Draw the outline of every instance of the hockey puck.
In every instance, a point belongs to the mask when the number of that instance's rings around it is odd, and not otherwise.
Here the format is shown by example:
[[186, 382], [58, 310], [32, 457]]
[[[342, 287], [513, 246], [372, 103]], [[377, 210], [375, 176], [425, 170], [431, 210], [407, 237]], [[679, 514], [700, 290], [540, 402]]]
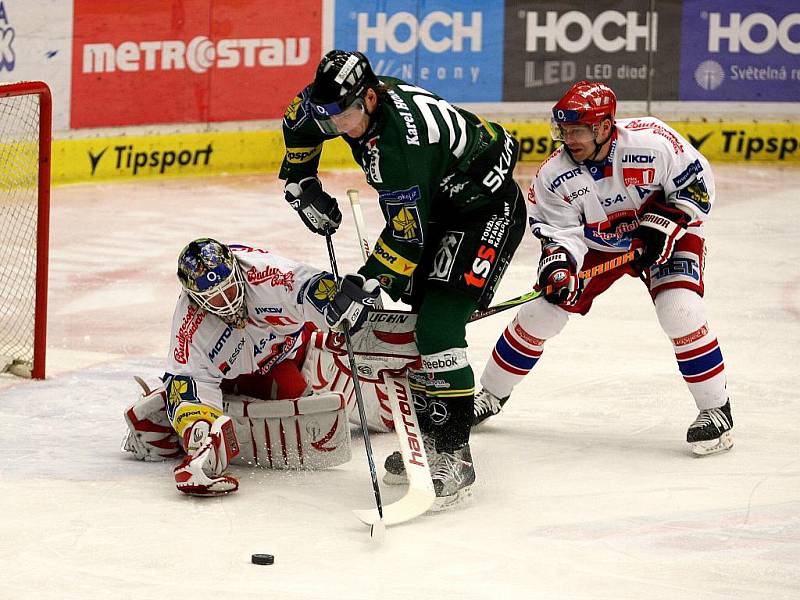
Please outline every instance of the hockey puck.
[[274, 556], [270, 554], [253, 554], [251, 557], [251, 563], [259, 565], [272, 565], [274, 562]]

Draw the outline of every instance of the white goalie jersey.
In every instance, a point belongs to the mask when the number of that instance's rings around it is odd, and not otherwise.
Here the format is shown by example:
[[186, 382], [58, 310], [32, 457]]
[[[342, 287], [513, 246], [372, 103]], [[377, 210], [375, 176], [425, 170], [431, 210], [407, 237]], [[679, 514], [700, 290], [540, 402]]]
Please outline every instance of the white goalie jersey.
[[[174, 315], [167, 369], [162, 382], [140, 383], [145, 391], [141, 398], [124, 412], [129, 431], [122, 447], [142, 460], [163, 460], [182, 456], [182, 448], [172, 427], [174, 407], [184, 403], [213, 407], [233, 420], [242, 451], [233, 462], [264, 467], [319, 469], [338, 465], [350, 459], [350, 423], [360, 423], [353, 381], [342, 334], [329, 331], [322, 312], [337, 290], [332, 275], [262, 250], [230, 246], [243, 269], [248, 320], [241, 330], [227, 325], [219, 318], [196, 307], [184, 292], [180, 295]], [[368, 427], [373, 431], [390, 431], [394, 425], [383, 373], [404, 374], [407, 368], [420, 362], [414, 338], [415, 315], [378, 312], [370, 315], [364, 327], [352, 336], [361, 382]], [[306, 390], [297, 397], [264, 399], [223, 391], [223, 383], [243, 375], [266, 375], [283, 361], [294, 361], [300, 368]]]
[[702, 237], [702, 225], [711, 208], [714, 197], [714, 179], [708, 161], [687, 141], [674, 130], [657, 118], [618, 119], [609, 157], [602, 162], [577, 164], [572, 161], [563, 147], [555, 151], [541, 166], [530, 188], [527, 205], [531, 229], [537, 237], [549, 238], [569, 251], [580, 269], [586, 252], [589, 248], [605, 252], [626, 252], [630, 244], [629, 234], [638, 224], [642, 208], [652, 196], [663, 193], [669, 203], [678, 207], [690, 216], [689, 231]]
[[171, 341], [166, 370], [166, 378], [183, 378], [190, 384], [185, 393], [195, 395], [191, 400], [222, 410], [221, 381], [246, 374], [266, 373], [279, 362], [295, 357], [301, 345], [306, 322], [328, 330], [322, 311], [335, 293], [336, 285], [331, 274], [285, 258], [264, 250], [233, 245], [230, 246], [244, 273], [247, 322], [242, 330], [225, 324], [221, 319], [198, 308], [184, 290], [179, 298], [173, 317]]

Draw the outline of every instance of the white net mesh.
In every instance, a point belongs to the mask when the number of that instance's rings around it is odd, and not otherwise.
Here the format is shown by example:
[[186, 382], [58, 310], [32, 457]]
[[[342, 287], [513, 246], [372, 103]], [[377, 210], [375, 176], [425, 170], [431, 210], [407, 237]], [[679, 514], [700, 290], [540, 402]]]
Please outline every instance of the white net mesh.
[[35, 315], [37, 239], [40, 105], [37, 93], [0, 98], [0, 370], [9, 365], [16, 365], [15, 372], [33, 364]]

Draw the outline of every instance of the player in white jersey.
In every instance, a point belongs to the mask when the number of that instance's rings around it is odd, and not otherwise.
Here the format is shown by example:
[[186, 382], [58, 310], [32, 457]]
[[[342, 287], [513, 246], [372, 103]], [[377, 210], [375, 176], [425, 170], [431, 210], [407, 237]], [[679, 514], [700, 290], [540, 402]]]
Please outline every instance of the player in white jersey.
[[[552, 134], [564, 143], [541, 166], [530, 188], [527, 206], [531, 231], [541, 241], [542, 251], [537, 276], [537, 287], [551, 290], [522, 307], [498, 340], [481, 378], [483, 389], [476, 399], [474, 425], [499, 412], [517, 383], [538, 363], [545, 341], [560, 333], [572, 313], [587, 314], [594, 299], [625, 274], [640, 276], [650, 293], [660, 325], [672, 343], [679, 369], [700, 412], [686, 434], [694, 452], [702, 456], [732, 447], [732, 422], [722, 353], [706, 318], [703, 277], [705, 248], [703, 225], [714, 200], [714, 179], [708, 161], [678, 133], [659, 120], [651, 117], [615, 120], [616, 95], [605, 83], [581, 81], [571, 87], [553, 108]], [[624, 268], [615, 268], [587, 279], [580, 279], [577, 272], [594, 267], [632, 249], [638, 256]]]
[[312, 332], [316, 327], [326, 330], [339, 327], [346, 321], [353, 333], [362, 326], [378, 295], [378, 282], [354, 274], [342, 278], [339, 292], [332, 274], [287, 259], [262, 249], [234, 245], [228, 246], [207, 237], [189, 243], [181, 252], [178, 263], [178, 277], [183, 287], [174, 313], [170, 348], [164, 380], [167, 419], [178, 436], [186, 456], [174, 470], [178, 491], [195, 495], [215, 495], [236, 491], [239, 481], [225, 472], [227, 465], [240, 451], [233, 421], [223, 413], [223, 387], [261, 398], [280, 397], [303, 396], [308, 385], [299, 370]]

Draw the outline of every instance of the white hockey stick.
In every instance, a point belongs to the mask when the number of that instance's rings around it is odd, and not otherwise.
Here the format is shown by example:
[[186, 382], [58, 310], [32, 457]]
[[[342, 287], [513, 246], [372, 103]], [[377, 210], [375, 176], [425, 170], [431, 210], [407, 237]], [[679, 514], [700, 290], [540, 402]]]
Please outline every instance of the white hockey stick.
[[[435, 493], [425, 452], [421, 433], [413, 404], [413, 400], [407, 377], [397, 377], [384, 373], [383, 378], [389, 397], [395, 429], [400, 442], [401, 453], [409, 482], [408, 492], [397, 501], [383, 506], [383, 520], [386, 525], [392, 525], [408, 521], [428, 511], [435, 501]], [[365, 524], [372, 525], [381, 519], [376, 509], [354, 511], [355, 515]]]
[[366, 261], [371, 252], [370, 245], [364, 234], [365, 226], [362, 209], [360, 203], [358, 190], [354, 189], [348, 189], [346, 193], [349, 199], [357, 233], [359, 239], [363, 261]]
[[[407, 377], [390, 375], [384, 371], [383, 380], [389, 397], [395, 429], [409, 482], [407, 493], [396, 502], [383, 506], [383, 520], [386, 525], [392, 525], [410, 520], [428, 511], [436, 500], [429, 466], [422, 441], [422, 436], [413, 403], [413, 399]], [[365, 226], [357, 189], [348, 189], [347, 194], [350, 201], [356, 229], [362, 252], [362, 257], [365, 263], [370, 253], [370, 245], [364, 233]], [[381, 518], [376, 509], [354, 511], [355, 515], [364, 523], [371, 525]]]

